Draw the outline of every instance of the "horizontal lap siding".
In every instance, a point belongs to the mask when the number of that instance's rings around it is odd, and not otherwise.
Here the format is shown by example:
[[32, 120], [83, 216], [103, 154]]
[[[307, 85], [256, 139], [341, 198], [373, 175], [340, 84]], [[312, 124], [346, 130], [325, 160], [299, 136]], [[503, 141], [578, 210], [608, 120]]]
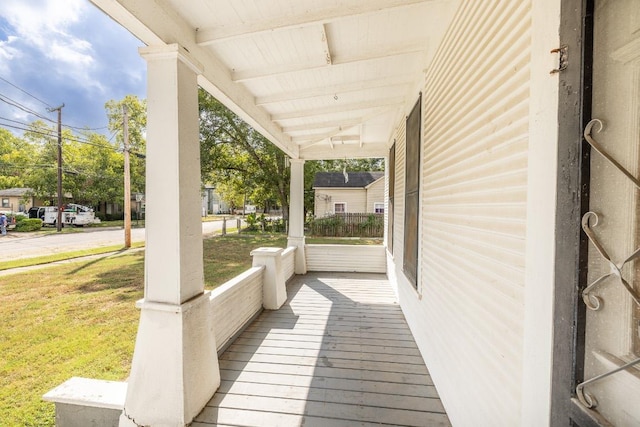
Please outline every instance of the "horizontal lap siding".
[[282, 256], [282, 265], [283, 267], [285, 280], [288, 280], [295, 275], [295, 263], [296, 247], [288, 247], [283, 251]]
[[366, 195], [366, 211], [364, 212], [370, 213], [375, 212], [375, 203], [385, 203], [385, 194], [387, 194], [385, 190], [386, 180], [382, 179], [372, 184], [367, 188]]
[[253, 267], [230, 281], [222, 285], [211, 292], [211, 306], [217, 350], [223, 348], [232, 337], [243, 328], [246, 323], [262, 310], [262, 279], [264, 267]]
[[366, 212], [367, 196], [367, 191], [363, 188], [345, 188], [341, 189], [331, 188], [323, 188], [319, 187], [315, 189], [315, 213], [316, 217], [323, 217], [334, 213], [334, 207], [335, 203], [346, 203], [346, 213], [362, 213]]
[[308, 271], [351, 272], [386, 273], [386, 254], [384, 246], [372, 245], [331, 245], [321, 244], [319, 245], [306, 245], [305, 249], [307, 268]]
[[413, 289], [402, 289], [401, 298], [435, 382], [454, 425], [518, 425], [520, 420], [522, 376], [523, 312], [529, 97], [530, 27], [530, 4], [526, 1], [469, 1], [463, 4], [432, 66], [427, 72], [424, 96], [421, 205], [420, 302]]

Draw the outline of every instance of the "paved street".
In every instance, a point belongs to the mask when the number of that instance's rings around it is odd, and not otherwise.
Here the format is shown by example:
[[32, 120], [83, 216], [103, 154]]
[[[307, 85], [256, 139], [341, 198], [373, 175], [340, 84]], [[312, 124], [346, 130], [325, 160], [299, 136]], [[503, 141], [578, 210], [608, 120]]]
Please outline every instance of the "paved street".
[[[59, 234], [55, 233], [21, 233], [9, 232], [7, 236], [0, 238], [0, 250], [2, 254], [2, 259], [9, 260], [34, 257], [92, 248], [124, 244], [124, 230], [120, 228], [85, 228], [83, 232]], [[211, 221], [202, 223], [203, 235], [206, 236], [219, 232], [222, 228], [222, 221]], [[131, 234], [132, 242], [141, 242], [145, 240], [145, 228], [133, 228]], [[236, 228], [236, 219], [231, 219], [227, 221], [227, 228]]]

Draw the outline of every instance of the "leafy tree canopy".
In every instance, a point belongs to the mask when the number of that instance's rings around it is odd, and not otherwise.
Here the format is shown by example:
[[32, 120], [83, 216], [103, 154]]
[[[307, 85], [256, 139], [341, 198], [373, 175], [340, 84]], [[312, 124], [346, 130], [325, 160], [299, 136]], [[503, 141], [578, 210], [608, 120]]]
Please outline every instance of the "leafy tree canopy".
[[290, 175], [286, 155], [279, 149], [204, 90], [199, 90], [201, 163], [202, 180], [214, 185], [222, 198], [236, 206], [242, 206], [245, 200], [265, 208], [277, 205], [282, 206], [284, 217], [288, 215], [289, 197], [289, 180]]
[[[131, 163], [132, 190], [144, 192], [144, 164], [146, 117], [146, 103], [132, 96], [128, 96], [121, 101], [109, 101], [105, 106], [109, 120], [109, 129], [114, 133], [115, 141], [111, 141], [104, 135], [87, 130], [64, 128], [62, 132], [62, 184], [64, 193], [72, 195], [74, 201], [94, 206], [100, 202], [115, 203], [123, 203], [123, 199], [122, 104], [129, 106], [129, 133], [133, 155]], [[21, 136], [17, 136], [5, 129], [0, 129], [0, 188], [23, 187], [33, 188], [35, 196], [45, 199], [53, 199], [57, 193], [57, 168], [58, 136], [56, 124], [36, 121], [29, 125], [29, 129]]]

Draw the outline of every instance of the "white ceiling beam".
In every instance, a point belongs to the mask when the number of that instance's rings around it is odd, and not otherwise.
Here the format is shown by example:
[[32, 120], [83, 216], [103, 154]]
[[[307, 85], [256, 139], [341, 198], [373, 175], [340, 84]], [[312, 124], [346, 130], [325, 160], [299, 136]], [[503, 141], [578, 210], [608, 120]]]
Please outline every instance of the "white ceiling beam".
[[348, 142], [357, 141], [361, 141], [360, 135], [338, 135], [334, 132], [330, 132], [330, 133], [302, 135], [296, 137], [292, 137], [292, 140], [302, 147], [306, 147], [317, 143], [324, 140], [329, 140], [334, 143]]
[[416, 54], [423, 55], [426, 47], [427, 41], [425, 40], [412, 40], [401, 44], [397, 44], [383, 48], [379, 47], [368, 51], [359, 51], [357, 55], [346, 55], [342, 56], [334, 55], [333, 60], [334, 65], [348, 64], [365, 61], [380, 59], [392, 58], [405, 55], [414, 55]]
[[354, 112], [362, 110], [378, 109], [382, 107], [386, 107], [402, 105], [404, 102], [404, 98], [400, 97], [395, 97], [391, 98], [381, 99], [367, 101], [356, 103], [339, 105], [320, 108], [316, 108], [308, 110], [298, 110], [286, 113], [274, 114], [270, 117], [274, 121], [282, 121], [286, 120], [317, 116], [348, 112]]
[[326, 134], [314, 134], [310, 135], [307, 135], [295, 137], [291, 139], [301, 147], [306, 146], [310, 144], [314, 144], [319, 142], [328, 140]]
[[[411, 42], [404, 45], [391, 46], [385, 49], [374, 50], [369, 52], [359, 52], [357, 56], [332, 57], [332, 62], [331, 66], [335, 67], [340, 66], [346, 66], [360, 62], [394, 59], [400, 56], [411, 55], [423, 55], [423, 51], [425, 47], [424, 42]], [[326, 61], [314, 58], [314, 60], [305, 63], [289, 64], [279, 64], [254, 70], [242, 70], [233, 72], [232, 76], [233, 82], [242, 82], [252, 80], [268, 78], [276, 76], [327, 67]]]
[[337, 142], [352, 141], [361, 141], [361, 135], [357, 134], [359, 135], [347, 135], [335, 136], [331, 137], [332, 142], [337, 143]]
[[354, 119], [339, 119], [312, 123], [308, 124], [285, 126], [282, 127], [283, 132], [288, 133], [298, 132], [303, 131], [310, 131], [318, 129], [336, 129], [340, 131], [348, 129], [357, 125], [366, 119], [362, 117]]
[[301, 150], [302, 150], [318, 144], [324, 143], [328, 143], [332, 146], [333, 144], [330, 139], [324, 138], [326, 139], [321, 139], [313, 141], [311, 141], [299, 144], [300, 151]]
[[388, 148], [386, 143], [380, 142], [373, 142], [371, 143], [365, 143], [362, 148], [354, 144], [335, 144], [329, 147], [319, 144], [300, 150], [300, 158], [307, 160], [328, 160], [350, 158], [382, 158], [388, 156]]
[[[314, 146], [321, 144], [328, 144], [332, 146], [338, 146], [346, 143], [347, 144], [357, 145], [362, 148], [365, 144], [380, 144], [380, 141], [365, 141], [359, 138], [358, 141], [352, 141], [346, 140], [342, 141], [339, 139], [335, 139], [336, 137], [331, 138], [326, 138], [299, 144], [300, 150], [302, 151]], [[356, 144], [353, 143], [356, 142]]]
[[413, 81], [414, 75], [405, 74], [400, 76], [389, 76], [384, 78], [356, 81], [345, 83], [320, 87], [309, 88], [266, 96], [256, 98], [256, 105], [260, 106], [265, 105], [282, 102], [304, 99], [326, 96], [339, 96], [344, 93], [350, 93], [362, 91], [369, 91], [382, 88], [393, 87], [402, 88], [400, 87], [412, 85], [416, 82]]
[[243, 86], [232, 81], [229, 71], [218, 59], [196, 43], [194, 30], [175, 13], [170, 13], [166, 5], [162, 6], [162, 0], [149, 1], [127, 0], [90, 0], [97, 6], [128, 29], [132, 31], [147, 45], [153, 45], [177, 43], [183, 47], [204, 66], [204, 73], [198, 77], [198, 81], [201, 86], [292, 158], [298, 158], [298, 146], [291, 141], [289, 136], [284, 134], [279, 126], [271, 121], [269, 114], [263, 109], [256, 106], [252, 94]]
[[424, 3], [432, 0], [361, 0], [357, 2], [349, 2], [349, 4], [325, 9], [311, 9], [297, 15], [284, 14], [271, 20], [261, 20], [250, 22], [246, 22], [238, 26], [221, 26], [213, 28], [203, 28], [197, 30], [196, 40], [198, 44], [204, 46], [234, 38], [251, 36], [256, 34], [313, 25], [329, 23], [342, 19], [366, 15], [389, 9], [409, 6], [415, 4]]
[[393, 110], [396, 105], [389, 105], [391, 106], [376, 108], [359, 117], [354, 119], [338, 119], [334, 120], [303, 125], [284, 126], [283, 130], [285, 133], [326, 128], [332, 128], [332, 131], [324, 136], [327, 138], [335, 135], [341, 132], [362, 124], [374, 118], [388, 113]]
[[321, 25], [321, 38], [322, 48], [325, 58], [326, 64], [328, 65], [332, 65], [332, 57], [329, 45], [326, 29], [326, 25], [322, 24], [324, 25]]

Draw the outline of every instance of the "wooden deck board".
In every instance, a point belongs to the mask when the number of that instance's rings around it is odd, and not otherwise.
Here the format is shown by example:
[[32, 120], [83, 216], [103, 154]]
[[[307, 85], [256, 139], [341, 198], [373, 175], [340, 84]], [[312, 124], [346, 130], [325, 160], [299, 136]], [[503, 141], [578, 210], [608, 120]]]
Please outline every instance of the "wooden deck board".
[[264, 311], [220, 357], [221, 387], [193, 423], [194, 427], [217, 425], [242, 426], [425, 426], [451, 426], [449, 421], [392, 291], [384, 275], [343, 273], [317, 273], [298, 277], [288, 285], [288, 302], [279, 311]]

